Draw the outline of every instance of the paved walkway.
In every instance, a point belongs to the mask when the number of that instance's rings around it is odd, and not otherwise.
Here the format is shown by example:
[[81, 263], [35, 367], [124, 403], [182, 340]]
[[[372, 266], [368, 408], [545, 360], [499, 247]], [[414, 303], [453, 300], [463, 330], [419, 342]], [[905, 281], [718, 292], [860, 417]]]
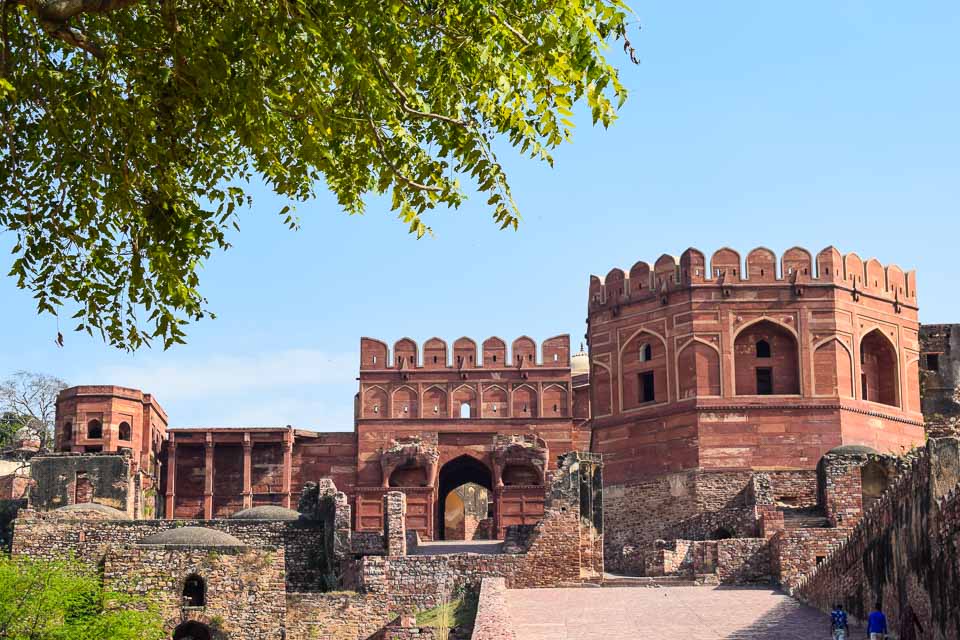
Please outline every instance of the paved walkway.
[[[636, 588], [581, 588], [508, 590], [507, 605], [519, 640], [712, 640], [723, 638], [745, 640], [827, 640], [831, 637], [827, 616], [769, 588], [696, 587]], [[863, 633], [851, 630], [853, 638], [860, 638]]]

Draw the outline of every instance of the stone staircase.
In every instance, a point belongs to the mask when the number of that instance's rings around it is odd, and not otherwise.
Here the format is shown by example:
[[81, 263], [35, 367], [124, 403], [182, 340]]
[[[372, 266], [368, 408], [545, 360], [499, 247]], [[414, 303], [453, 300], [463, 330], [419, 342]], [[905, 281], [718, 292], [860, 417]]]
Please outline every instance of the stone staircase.
[[719, 585], [716, 574], [705, 574], [693, 576], [629, 576], [606, 573], [600, 582], [591, 581], [583, 585], [590, 587], [624, 587], [657, 588], [687, 586]]
[[830, 522], [819, 509], [784, 509], [784, 526], [787, 530], [830, 528]]

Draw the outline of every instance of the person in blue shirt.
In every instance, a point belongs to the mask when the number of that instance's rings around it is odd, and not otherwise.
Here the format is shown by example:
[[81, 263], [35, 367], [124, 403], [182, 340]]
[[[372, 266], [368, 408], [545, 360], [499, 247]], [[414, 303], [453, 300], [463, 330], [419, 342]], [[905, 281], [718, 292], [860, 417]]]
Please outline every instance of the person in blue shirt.
[[869, 614], [867, 628], [867, 632], [869, 640], [883, 640], [888, 632], [886, 618], [881, 609], [881, 603], [877, 602], [874, 607], [874, 610]]
[[831, 624], [833, 640], [847, 640], [848, 624], [847, 619], [847, 615], [841, 604], [836, 604], [831, 614]]

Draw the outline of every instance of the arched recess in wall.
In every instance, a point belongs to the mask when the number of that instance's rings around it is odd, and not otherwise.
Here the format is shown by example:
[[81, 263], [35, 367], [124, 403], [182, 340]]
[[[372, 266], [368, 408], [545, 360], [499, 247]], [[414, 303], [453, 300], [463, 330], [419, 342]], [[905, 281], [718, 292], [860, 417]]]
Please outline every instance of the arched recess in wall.
[[592, 405], [594, 412], [594, 417], [609, 415], [611, 414], [613, 405], [612, 396], [613, 391], [611, 371], [607, 365], [598, 361], [594, 361], [591, 368], [590, 388], [592, 395]]
[[468, 417], [473, 418], [477, 417], [479, 404], [477, 400], [477, 394], [475, 389], [468, 385], [462, 385], [453, 391], [452, 398], [454, 415], [458, 417], [464, 418]]
[[532, 485], [541, 485], [541, 474], [534, 465], [526, 461], [522, 463], [508, 463], [503, 469], [501, 475], [501, 480], [505, 486]]
[[448, 417], [449, 413], [447, 401], [447, 394], [445, 390], [438, 386], [431, 386], [424, 391], [423, 402], [423, 417], [429, 418]]
[[667, 377], [667, 355], [666, 342], [663, 337], [649, 329], [644, 328], [637, 331], [624, 342], [620, 349], [619, 387], [621, 394], [621, 410], [635, 409], [647, 404], [666, 402], [668, 398]]
[[185, 606], [194, 607], [201, 607], [205, 606], [206, 587], [205, 581], [197, 574], [191, 574], [184, 580], [182, 592], [183, 602]]
[[537, 408], [537, 391], [528, 385], [521, 385], [514, 388], [512, 392], [512, 418], [532, 418], [537, 417], [538, 413]]
[[92, 439], [102, 439], [103, 435], [102, 424], [99, 420], [94, 419], [89, 421], [87, 425], [87, 438]]
[[837, 396], [850, 398], [854, 397], [853, 378], [853, 356], [847, 345], [834, 335], [814, 345], [813, 374], [814, 394], [820, 396]]
[[483, 388], [482, 394], [483, 414], [484, 418], [504, 418], [508, 416], [508, 395], [504, 388], [497, 385], [488, 385]]
[[734, 341], [736, 395], [795, 395], [800, 393], [800, 384], [798, 342], [792, 330], [767, 318], [763, 318], [745, 325], [736, 335]]
[[377, 418], [388, 417], [387, 410], [387, 395], [385, 390], [380, 387], [370, 387], [365, 390], [363, 395], [362, 410], [362, 416], [365, 418]]
[[119, 440], [124, 441], [130, 441], [132, 437], [132, 431], [131, 427], [129, 423], [124, 421], [119, 424], [118, 431]]
[[566, 388], [560, 385], [554, 384], [546, 386], [543, 390], [543, 396], [541, 406], [541, 417], [568, 417], [568, 396]]
[[389, 487], [426, 487], [429, 483], [428, 472], [426, 468], [413, 462], [402, 465], [393, 471], [388, 480]]
[[67, 443], [73, 441], [73, 428], [72, 423], [68, 421], [69, 422], [64, 423], [61, 433], [62, 433], [62, 442]]
[[418, 408], [419, 408], [418, 395], [417, 391], [411, 387], [407, 386], [402, 386], [393, 391], [392, 398], [392, 417], [402, 419], [415, 418], [419, 417]]
[[211, 629], [204, 624], [194, 621], [189, 621], [181, 624], [174, 629], [173, 640], [211, 640], [212, 636]]
[[898, 390], [899, 370], [896, 348], [886, 334], [878, 328], [874, 328], [864, 335], [860, 343], [861, 381], [861, 398], [868, 401], [894, 406], [899, 406], [898, 399], [899, 395]]
[[862, 508], [865, 512], [885, 492], [889, 484], [889, 476], [884, 466], [875, 460], [872, 460], [861, 467]]
[[682, 399], [692, 397], [721, 396], [720, 354], [716, 346], [698, 338], [694, 338], [681, 347], [677, 359], [678, 398]]

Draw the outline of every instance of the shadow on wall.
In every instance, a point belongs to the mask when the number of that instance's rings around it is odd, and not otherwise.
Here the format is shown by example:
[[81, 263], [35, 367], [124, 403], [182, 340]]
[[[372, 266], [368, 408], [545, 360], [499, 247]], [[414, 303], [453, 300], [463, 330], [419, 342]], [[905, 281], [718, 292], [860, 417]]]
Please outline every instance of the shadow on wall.
[[[737, 629], [725, 637], [733, 639], [752, 640], [781, 640], [785, 638], [831, 638], [830, 616], [792, 599], [783, 599], [748, 626]], [[855, 625], [852, 619], [850, 621], [848, 637], [860, 637], [862, 627]], [[716, 590], [743, 590], [743, 587], [717, 587]]]

